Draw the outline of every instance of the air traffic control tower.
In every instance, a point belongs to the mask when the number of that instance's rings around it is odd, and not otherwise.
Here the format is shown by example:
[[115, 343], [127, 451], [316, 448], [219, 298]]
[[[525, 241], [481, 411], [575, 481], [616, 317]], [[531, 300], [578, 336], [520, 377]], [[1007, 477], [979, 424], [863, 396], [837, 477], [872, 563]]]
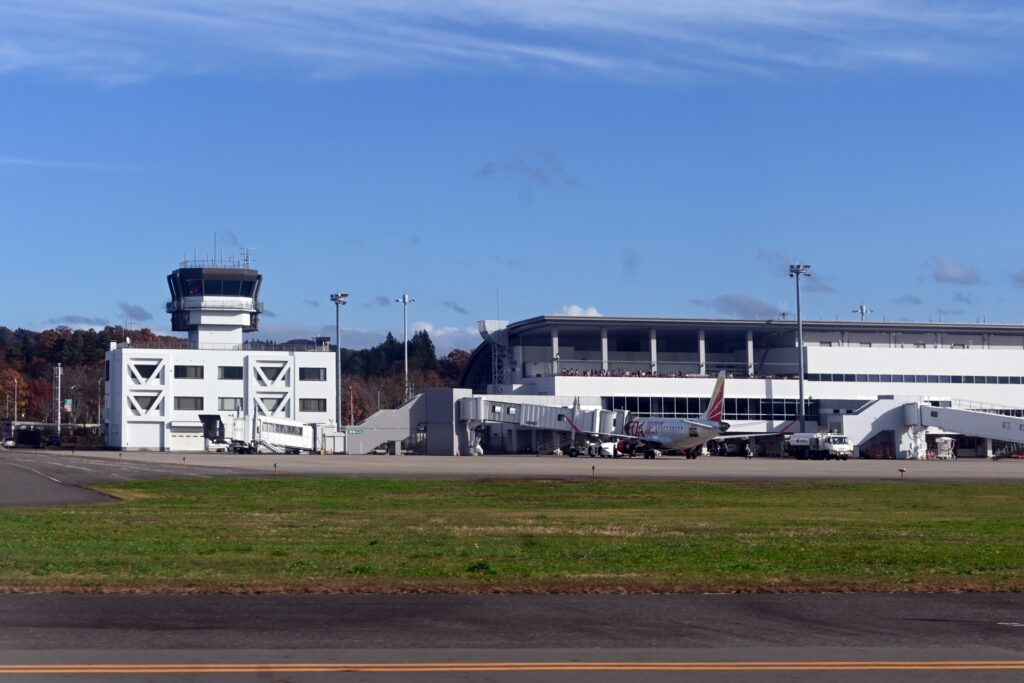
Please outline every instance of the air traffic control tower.
[[247, 257], [237, 268], [233, 263], [192, 261], [184, 263], [167, 277], [172, 299], [167, 304], [167, 312], [171, 314], [172, 330], [178, 332], [188, 332], [189, 347], [193, 349], [224, 349], [241, 348], [244, 333], [257, 331], [262, 305], [258, 298], [263, 276], [251, 268]]
[[122, 449], [194, 451], [207, 450], [200, 414], [220, 414], [224, 416], [261, 416], [318, 425], [328, 425], [336, 413], [334, 355], [327, 344], [246, 342], [243, 333], [256, 331], [263, 308], [259, 300], [262, 278], [246, 258], [184, 261], [167, 278], [172, 298], [166, 304], [174, 332], [188, 332], [188, 340], [160, 338], [154, 341], [113, 343], [106, 355], [106, 374], [103, 428], [107, 447]]

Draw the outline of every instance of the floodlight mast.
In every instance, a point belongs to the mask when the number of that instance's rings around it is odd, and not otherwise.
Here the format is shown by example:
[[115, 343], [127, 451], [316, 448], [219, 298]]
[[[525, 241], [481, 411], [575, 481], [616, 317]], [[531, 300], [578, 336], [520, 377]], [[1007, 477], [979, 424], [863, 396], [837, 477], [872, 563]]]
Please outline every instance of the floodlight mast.
[[409, 303], [415, 302], [415, 299], [411, 298], [407, 293], [403, 293], [403, 295], [394, 301], [403, 304], [404, 360], [405, 401], [408, 401], [411, 397], [411, 387], [409, 381], [408, 348], [408, 317], [407, 312]]
[[811, 266], [807, 264], [795, 264], [789, 266], [789, 276], [794, 278], [796, 282], [797, 316], [799, 365], [799, 396], [798, 411], [801, 433], [806, 432], [806, 417], [804, 393], [805, 360], [802, 319], [800, 277], [811, 277]]
[[348, 293], [337, 292], [330, 295], [330, 300], [336, 305], [336, 393], [336, 420], [337, 428], [341, 429], [342, 421], [342, 380], [341, 357], [340, 334], [340, 307], [347, 304]]

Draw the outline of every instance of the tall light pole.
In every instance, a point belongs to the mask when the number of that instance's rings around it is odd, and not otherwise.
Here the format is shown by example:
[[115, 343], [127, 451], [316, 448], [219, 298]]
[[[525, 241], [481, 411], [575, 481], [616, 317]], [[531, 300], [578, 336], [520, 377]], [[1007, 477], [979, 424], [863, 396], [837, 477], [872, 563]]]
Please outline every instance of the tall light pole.
[[12, 428], [16, 427], [18, 419], [18, 379], [16, 376], [14, 379], [15, 393], [14, 391], [15, 400], [15, 404], [14, 425]]
[[409, 297], [407, 293], [403, 293], [402, 297], [395, 301], [403, 304], [403, 319], [404, 341], [404, 369], [405, 391], [405, 400], [408, 401], [411, 397], [411, 387], [409, 382], [408, 349], [408, 315], [407, 317], [408, 304], [416, 300]]
[[330, 300], [336, 304], [336, 334], [335, 338], [336, 344], [336, 423], [339, 430], [342, 424], [342, 380], [341, 357], [340, 334], [340, 307], [347, 304], [348, 293], [337, 292], [330, 295]]
[[800, 283], [800, 277], [811, 277], [811, 266], [806, 264], [794, 264], [789, 267], [789, 275], [795, 279], [796, 283], [797, 311], [799, 368], [799, 401], [798, 410], [801, 433], [806, 432], [806, 417], [805, 412], [804, 389], [805, 363], [803, 334]]
[[55, 417], [56, 433], [59, 438], [61, 431], [61, 408], [60, 404], [61, 396], [61, 387], [62, 367], [61, 363], [58, 363], [55, 369]]

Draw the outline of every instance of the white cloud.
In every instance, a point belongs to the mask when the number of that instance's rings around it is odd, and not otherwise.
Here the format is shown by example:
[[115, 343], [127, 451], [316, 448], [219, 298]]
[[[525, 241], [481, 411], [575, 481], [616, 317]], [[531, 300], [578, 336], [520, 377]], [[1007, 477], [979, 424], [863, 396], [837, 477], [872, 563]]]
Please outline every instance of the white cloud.
[[[428, 322], [423, 321], [410, 324], [410, 335], [413, 331], [426, 330], [434, 344], [438, 356], [445, 355], [456, 348], [472, 351], [481, 343], [481, 337], [476, 327], [436, 326]], [[401, 339], [401, 330], [395, 336]]]
[[942, 283], [968, 285], [978, 284], [981, 278], [975, 270], [955, 260], [941, 260], [936, 263], [933, 273], [934, 280]]
[[88, 0], [6, 0], [0, 6], [0, 72], [45, 71], [114, 85], [162, 75], [254, 70], [264, 73], [290, 69], [315, 78], [345, 77], [368, 71], [539, 68], [557, 71], [580, 71], [621, 78], [684, 82], [726, 72], [771, 76], [788, 69], [849, 69], [891, 64], [960, 66], [999, 54], [1015, 59], [1023, 27], [1024, 10], [1011, 4], [976, 0], [678, 0], [518, 0], [509, 3], [490, 0]]
[[596, 307], [592, 306], [583, 307], [575, 304], [565, 306], [554, 314], [560, 316], [587, 317], [600, 317], [603, 315]]

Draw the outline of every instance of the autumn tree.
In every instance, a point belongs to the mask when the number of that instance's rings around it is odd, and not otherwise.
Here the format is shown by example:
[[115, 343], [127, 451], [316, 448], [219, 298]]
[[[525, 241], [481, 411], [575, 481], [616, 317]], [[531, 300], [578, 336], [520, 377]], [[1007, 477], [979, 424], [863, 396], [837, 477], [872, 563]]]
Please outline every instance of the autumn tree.
[[17, 371], [12, 368], [6, 368], [0, 371], [0, 390], [3, 400], [2, 408], [6, 419], [24, 419], [30, 400], [30, 388], [24, 377]]

